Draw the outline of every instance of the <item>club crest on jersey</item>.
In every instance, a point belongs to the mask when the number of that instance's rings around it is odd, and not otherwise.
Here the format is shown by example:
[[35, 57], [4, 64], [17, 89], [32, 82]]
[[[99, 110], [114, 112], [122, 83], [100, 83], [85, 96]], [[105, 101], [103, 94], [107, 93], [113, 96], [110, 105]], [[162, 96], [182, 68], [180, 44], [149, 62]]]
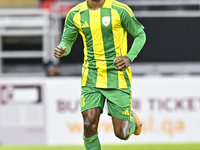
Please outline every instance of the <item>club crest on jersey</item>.
[[110, 17], [108, 16], [106, 16], [102, 18], [102, 21], [103, 25], [107, 27], [110, 23]]

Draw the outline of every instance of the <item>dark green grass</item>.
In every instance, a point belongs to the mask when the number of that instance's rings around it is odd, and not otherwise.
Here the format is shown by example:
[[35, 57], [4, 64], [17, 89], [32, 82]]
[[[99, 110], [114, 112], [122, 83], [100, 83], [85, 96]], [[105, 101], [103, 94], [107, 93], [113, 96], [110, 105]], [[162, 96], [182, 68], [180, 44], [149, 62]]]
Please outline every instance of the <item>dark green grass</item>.
[[[200, 150], [200, 143], [192, 143], [190, 144], [143, 144], [125, 145], [102, 145], [102, 150]], [[0, 150], [85, 150], [84, 147], [85, 146], [0, 146]]]

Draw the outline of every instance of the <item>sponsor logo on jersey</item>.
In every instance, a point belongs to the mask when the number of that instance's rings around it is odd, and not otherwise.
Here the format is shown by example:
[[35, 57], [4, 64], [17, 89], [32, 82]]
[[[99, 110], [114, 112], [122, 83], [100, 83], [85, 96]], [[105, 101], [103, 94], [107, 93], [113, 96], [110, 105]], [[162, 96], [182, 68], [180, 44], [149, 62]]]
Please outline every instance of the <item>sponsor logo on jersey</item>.
[[89, 27], [88, 23], [87, 22], [86, 20], [82, 26], [82, 28], [85, 28]]
[[129, 112], [127, 108], [122, 114], [125, 115], [129, 115]]
[[108, 16], [106, 16], [102, 18], [102, 21], [103, 25], [107, 27], [110, 23], [110, 17]]

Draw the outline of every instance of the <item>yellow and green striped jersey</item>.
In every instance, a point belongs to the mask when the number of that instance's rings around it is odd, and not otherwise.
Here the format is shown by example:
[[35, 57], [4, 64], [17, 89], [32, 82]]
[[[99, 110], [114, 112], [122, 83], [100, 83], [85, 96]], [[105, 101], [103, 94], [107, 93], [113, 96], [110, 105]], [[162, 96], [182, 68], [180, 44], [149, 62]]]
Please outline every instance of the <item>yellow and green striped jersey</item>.
[[115, 69], [115, 65], [113, 63], [114, 58], [120, 56], [127, 56], [127, 31], [135, 37], [142, 31], [144, 27], [137, 21], [131, 9], [127, 5], [122, 3], [115, 0], [105, 0], [103, 7], [97, 10], [90, 10], [87, 5], [86, 1], [79, 4], [70, 10], [66, 18], [62, 39], [59, 45], [62, 47], [67, 46], [67, 52], [62, 56], [67, 56], [70, 52], [73, 44], [77, 37], [78, 33], [80, 33], [83, 39], [84, 47], [84, 61], [82, 69], [82, 86], [87, 86], [101, 88], [130, 88], [131, 82], [131, 71], [130, 67], [123, 71], [119, 71]]

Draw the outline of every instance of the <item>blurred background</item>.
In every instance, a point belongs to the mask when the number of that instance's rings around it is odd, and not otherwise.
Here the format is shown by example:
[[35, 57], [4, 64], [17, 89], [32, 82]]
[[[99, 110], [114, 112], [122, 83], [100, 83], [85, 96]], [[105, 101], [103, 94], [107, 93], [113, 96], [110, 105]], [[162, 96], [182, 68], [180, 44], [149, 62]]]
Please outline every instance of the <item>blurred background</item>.
[[[66, 15], [71, 8], [84, 0], [0, 0], [0, 112], [0, 143], [3, 145], [11, 145], [44, 144], [51, 145], [82, 144], [82, 119], [80, 113], [79, 101], [80, 89], [81, 71], [83, 59], [83, 43], [80, 34], [73, 46], [71, 53], [66, 57], [57, 60], [53, 55], [54, 50], [60, 41]], [[200, 121], [199, 117], [200, 113], [200, 50], [200, 0], [118, 0], [129, 5], [132, 9], [138, 21], [144, 25], [147, 38], [146, 44], [131, 66], [133, 78], [132, 84], [133, 98], [133, 106], [141, 117], [144, 123], [144, 134], [137, 138], [132, 138], [128, 143], [149, 143], [200, 142], [199, 129]], [[110, 118], [104, 115], [99, 128], [103, 143], [118, 143], [119, 141], [114, 136]], [[128, 47], [130, 48], [134, 40], [132, 36], [128, 35]], [[195, 125], [191, 126], [191, 122], [195, 122]]]

